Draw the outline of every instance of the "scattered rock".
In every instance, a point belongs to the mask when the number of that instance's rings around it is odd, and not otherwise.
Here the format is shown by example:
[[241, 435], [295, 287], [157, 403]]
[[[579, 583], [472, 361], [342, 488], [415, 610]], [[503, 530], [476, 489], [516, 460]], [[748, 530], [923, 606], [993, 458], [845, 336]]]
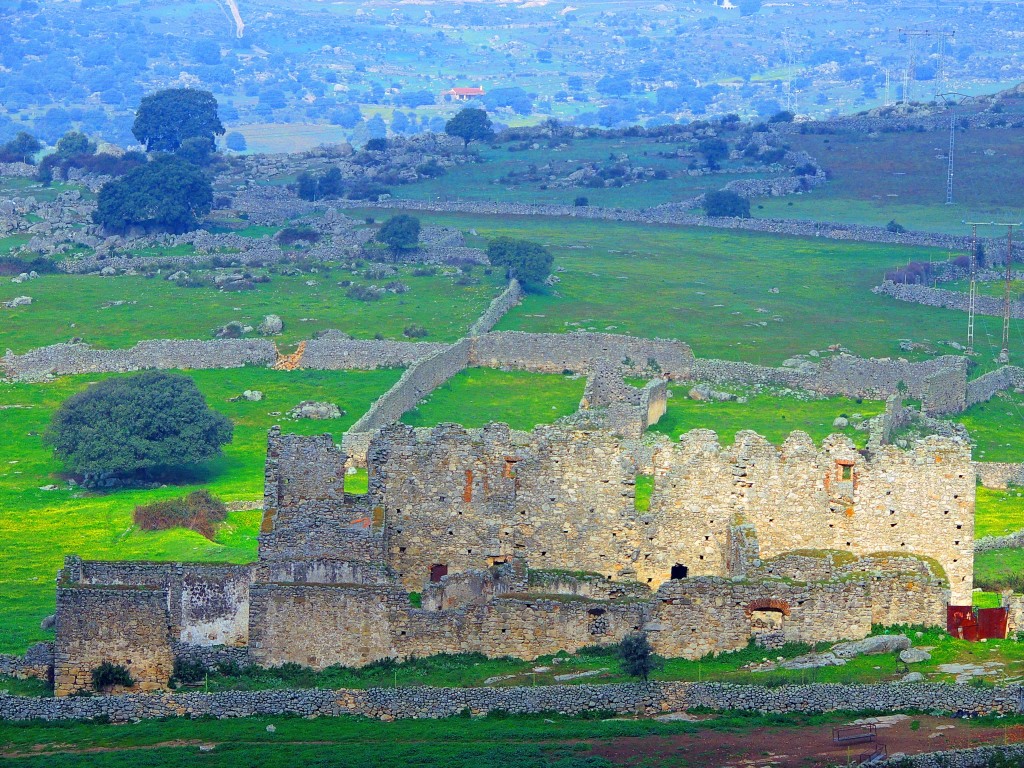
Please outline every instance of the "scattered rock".
[[13, 308], [31, 305], [33, 301], [32, 297], [26, 296], [19, 296], [3, 303], [6, 308]]
[[823, 653], [811, 653], [782, 662], [779, 666], [783, 668], [792, 670], [799, 669], [815, 668], [829, 666], [842, 666], [846, 664], [846, 658], [839, 658], [836, 654], [829, 652]]
[[264, 397], [264, 392], [257, 390], [245, 390], [242, 394], [243, 399], [251, 402], [255, 402], [262, 401]]
[[833, 427], [838, 428], [845, 428], [849, 426], [849, 420], [846, 418], [841, 416], [834, 419], [833, 423]]
[[599, 669], [554, 676], [554, 680], [558, 682], [563, 682], [600, 675], [608, 671], [608, 668], [601, 668]]
[[41, 621], [40, 625], [40, 629], [45, 630], [53, 629], [55, 626], [55, 622], [56, 618], [54, 613], [46, 617]]
[[901, 677], [901, 682], [908, 683], [912, 683], [923, 682], [925, 678], [923, 674], [919, 672], [911, 672]]

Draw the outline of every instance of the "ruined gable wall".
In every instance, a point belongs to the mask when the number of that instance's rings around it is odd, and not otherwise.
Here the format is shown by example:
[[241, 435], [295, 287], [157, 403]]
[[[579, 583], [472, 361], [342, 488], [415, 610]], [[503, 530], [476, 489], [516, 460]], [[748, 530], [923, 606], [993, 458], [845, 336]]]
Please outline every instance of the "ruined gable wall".
[[654, 584], [667, 577], [669, 560], [698, 554], [696, 562], [677, 560], [691, 568], [691, 574], [725, 574], [726, 526], [737, 515], [757, 528], [763, 558], [798, 549], [838, 549], [861, 555], [890, 550], [929, 556], [939, 561], [949, 577], [955, 600], [970, 595], [973, 561], [974, 476], [968, 445], [932, 437], [908, 453], [887, 447], [869, 463], [846, 438], [829, 438], [819, 450], [804, 433], [793, 433], [780, 449], [751, 432], [740, 432], [734, 445], [723, 449], [706, 429], [685, 434], [679, 446], [658, 451], [655, 456], [655, 484], [650, 511], [659, 520], [652, 558], [662, 571], [653, 574]]
[[442, 425], [430, 430], [417, 430], [404, 425], [392, 425], [372, 441], [368, 457], [370, 504], [384, 513], [384, 534], [389, 562], [409, 588], [418, 591], [429, 575], [432, 564], [445, 564], [453, 572], [489, 566], [488, 558], [513, 555], [513, 536], [507, 527], [514, 498], [516, 479], [510, 469], [520, 456], [506, 425], [491, 425], [481, 430], [468, 430], [456, 425]]
[[515, 440], [505, 425], [494, 425], [478, 431], [446, 424], [429, 431], [394, 425], [373, 441], [369, 457], [371, 505], [384, 510], [388, 559], [409, 589], [418, 590], [435, 564], [445, 564], [450, 572], [489, 566], [495, 558], [524, 557], [536, 568], [597, 571], [609, 575], [626, 575], [633, 571], [640, 543], [633, 498], [635, 470], [625, 461], [619, 441], [608, 433], [575, 432], [552, 427], [538, 427], [528, 440]]
[[169, 637], [171, 620], [168, 611], [168, 591], [147, 587], [107, 587], [68, 585], [57, 588], [56, 635], [54, 664], [55, 696], [65, 696], [82, 689], [91, 689], [91, 671], [105, 661], [125, 666], [143, 692], [165, 688], [172, 671], [173, 659]]
[[619, 439], [606, 432], [572, 432], [553, 427], [540, 427], [533, 433], [536, 442], [530, 458], [516, 466], [516, 491], [514, 520], [516, 552], [524, 554], [533, 568], [592, 571], [615, 577], [632, 578], [640, 555], [644, 527], [634, 509], [636, 468], [630, 465]]

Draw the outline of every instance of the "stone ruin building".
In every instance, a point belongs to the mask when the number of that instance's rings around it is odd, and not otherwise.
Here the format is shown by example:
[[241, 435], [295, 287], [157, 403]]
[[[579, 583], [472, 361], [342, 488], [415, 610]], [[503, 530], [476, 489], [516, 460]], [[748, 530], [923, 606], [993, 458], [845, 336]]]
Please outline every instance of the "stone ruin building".
[[[175, 657], [246, 660], [266, 666], [292, 662], [316, 668], [364, 665], [379, 659], [466, 652], [525, 658], [616, 642], [630, 632], [645, 631], [659, 655], [691, 658], [743, 648], [753, 640], [769, 649], [787, 641], [814, 642], [865, 638], [873, 624], [944, 624], [947, 604], [971, 604], [975, 478], [967, 443], [931, 436], [905, 452], [886, 445], [874, 452], [858, 451], [849, 439], [835, 434], [817, 447], [805, 433], [794, 432], [778, 447], [753, 432], [740, 432], [733, 445], [722, 445], [711, 430], [694, 430], [678, 440], [628, 440], [610, 430], [555, 424], [522, 434], [497, 423], [475, 431], [445, 424], [429, 430], [394, 424], [375, 433], [367, 451], [368, 493], [352, 495], [344, 487], [351, 462], [329, 435], [301, 437], [270, 430], [258, 561], [248, 565], [92, 562], [69, 556], [58, 578], [54, 676], [57, 696], [89, 686], [91, 670], [104, 660], [125, 665], [144, 691], [166, 687]], [[637, 477], [654, 476], [649, 507], [635, 503]], [[634, 407], [658, 410], [653, 390]], [[583, 400], [599, 404], [605, 396], [593, 389]]]

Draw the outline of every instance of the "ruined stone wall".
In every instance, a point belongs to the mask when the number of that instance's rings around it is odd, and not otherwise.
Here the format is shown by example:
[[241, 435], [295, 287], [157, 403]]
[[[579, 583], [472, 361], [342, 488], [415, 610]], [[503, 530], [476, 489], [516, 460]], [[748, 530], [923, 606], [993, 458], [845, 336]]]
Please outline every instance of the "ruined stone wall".
[[588, 374], [597, 360], [603, 358], [621, 364], [627, 375], [648, 376], [659, 373], [672, 378], [687, 378], [694, 366], [693, 353], [687, 344], [676, 340], [648, 339], [612, 334], [581, 332], [562, 334], [537, 334], [508, 331], [490, 333], [475, 339], [471, 355], [471, 365], [527, 370], [544, 373], [561, 373], [566, 370]]
[[170, 637], [176, 642], [207, 646], [218, 645], [241, 646], [248, 643], [249, 587], [254, 577], [253, 567], [248, 565], [189, 563], [161, 563], [118, 561], [86, 561], [70, 555], [58, 579], [64, 583], [103, 588], [124, 587], [157, 589], [166, 593]]
[[0, 674], [18, 679], [27, 679], [31, 678], [50, 681], [54, 662], [54, 643], [36, 643], [29, 647], [24, 655], [0, 654]]
[[961, 412], [966, 409], [967, 387], [967, 367], [965, 358], [964, 363], [937, 371], [926, 377], [924, 391], [922, 397], [922, 413], [931, 416], [940, 416]]
[[626, 438], [639, 439], [650, 425], [656, 424], [667, 410], [667, 384], [664, 378], [653, 379], [641, 388], [628, 385], [623, 381], [623, 371], [617, 363], [603, 358], [595, 362], [588, 377], [583, 396], [579, 405], [581, 411], [604, 410], [603, 418], [606, 428]]
[[988, 488], [1004, 489], [1011, 485], [1024, 485], [1024, 463], [986, 462], [972, 462], [980, 484]]
[[990, 372], [968, 382], [966, 388], [965, 403], [966, 407], [982, 402], [986, 402], [992, 399], [998, 392], [1021, 386], [1024, 382], [1024, 368], [1017, 366], [1003, 366], [998, 369]]
[[864, 583], [856, 581], [813, 584], [778, 582], [734, 582], [708, 577], [666, 582], [659, 588], [650, 627], [650, 639], [655, 652], [668, 657], [700, 658], [706, 655], [745, 648], [758, 628], [756, 611], [771, 611], [776, 614], [787, 642], [813, 643], [846, 639], [860, 639], [870, 634], [872, 617], [871, 596]]
[[221, 339], [204, 341], [188, 340], [156, 340], [142, 341], [128, 349], [95, 349], [84, 343], [64, 343], [36, 349], [22, 355], [15, 355], [9, 351], [0, 360], [0, 367], [9, 377], [27, 381], [37, 381], [46, 377], [99, 372], [122, 372], [149, 369], [201, 369], [241, 367], [248, 364], [266, 365], [275, 361], [276, 355], [274, 343], [263, 339]]
[[751, 431], [738, 433], [734, 446], [722, 447], [710, 430], [695, 430], [682, 437], [679, 445], [655, 453], [655, 482], [649, 514], [657, 520], [638, 570], [641, 581], [661, 582], [675, 562], [687, 565], [690, 575], [718, 575], [726, 572], [727, 528], [736, 517], [755, 525], [764, 557], [807, 548], [844, 550], [857, 555], [894, 551], [933, 557], [942, 565], [950, 581], [954, 601], [969, 599], [972, 584], [973, 552], [974, 475], [968, 444], [930, 437], [907, 453], [888, 447], [868, 461], [847, 438], [832, 436], [818, 449], [805, 433], [794, 432], [779, 449]]
[[416, 590], [429, 576], [433, 565], [443, 565], [453, 572], [490, 566], [498, 558], [526, 556], [534, 568], [620, 572], [631, 569], [637, 542], [635, 514], [631, 512], [635, 470], [623, 462], [618, 440], [609, 433], [585, 433], [539, 426], [530, 437], [514, 437], [505, 424], [470, 431], [455, 425], [442, 425], [429, 431], [395, 424], [372, 443], [368, 458], [371, 504], [385, 511], [384, 532], [390, 561], [405, 584]]
[[466, 338], [419, 360], [409, 367], [395, 385], [377, 400], [349, 431], [356, 433], [372, 432], [388, 424], [398, 421], [403, 414], [414, 407], [430, 393], [467, 367], [469, 363], [471, 340]]
[[493, 300], [487, 309], [469, 330], [469, 336], [480, 336], [487, 333], [513, 308], [521, 302], [525, 294], [518, 280], [513, 278], [506, 289], [497, 297]]
[[105, 587], [72, 585], [57, 587], [56, 634], [54, 669], [55, 696], [64, 696], [82, 689], [91, 689], [91, 671], [105, 661], [125, 666], [142, 691], [158, 690], [165, 687], [172, 671], [173, 657], [170, 643], [171, 619], [169, 615], [167, 590], [127, 586]]
[[329, 332], [321, 336], [307, 341], [305, 350], [299, 362], [299, 368], [322, 370], [371, 370], [381, 368], [405, 368], [427, 356], [447, 348], [448, 344], [405, 342], [400, 341], [352, 339], [336, 332]]
[[851, 397], [885, 398], [897, 391], [901, 382], [905, 385], [908, 396], [922, 398], [929, 392], [929, 378], [941, 372], [950, 371], [948, 381], [952, 381], [958, 376], [966, 382], [967, 358], [949, 355], [915, 363], [900, 359], [863, 359], [848, 355], [839, 355], [821, 360], [816, 389], [825, 394], [840, 394]]

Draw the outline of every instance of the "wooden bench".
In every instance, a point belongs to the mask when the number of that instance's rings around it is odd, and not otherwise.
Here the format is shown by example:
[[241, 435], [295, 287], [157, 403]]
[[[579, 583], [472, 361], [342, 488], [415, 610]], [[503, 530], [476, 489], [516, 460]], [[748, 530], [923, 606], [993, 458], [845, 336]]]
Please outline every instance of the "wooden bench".
[[833, 743], [839, 745], [870, 742], [874, 742], [877, 736], [875, 724], [867, 724], [865, 725], [857, 725], [833, 727], [832, 732]]

